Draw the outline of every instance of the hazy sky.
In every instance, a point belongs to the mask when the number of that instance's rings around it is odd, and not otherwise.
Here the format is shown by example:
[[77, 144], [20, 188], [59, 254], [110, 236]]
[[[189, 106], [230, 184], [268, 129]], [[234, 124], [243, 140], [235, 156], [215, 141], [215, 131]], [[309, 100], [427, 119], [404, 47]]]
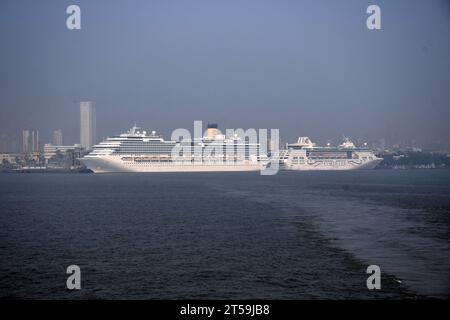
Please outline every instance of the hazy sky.
[[[450, 1], [443, 0], [337, 1], [266, 0], [100, 1], [42, 1], [0, 0], [0, 133], [19, 134], [23, 128], [38, 128], [45, 143], [54, 129], [62, 128], [66, 143], [79, 142], [79, 101], [88, 99], [96, 101], [98, 137], [120, 133], [135, 122], [148, 129], [154, 129], [168, 136], [173, 128], [183, 127], [192, 128], [193, 120], [217, 122], [221, 128], [280, 128], [283, 140], [291, 140], [300, 135], [308, 135], [319, 141], [343, 136], [378, 138], [390, 131], [395, 135], [420, 140], [438, 139], [450, 142]], [[71, 4], [80, 5], [82, 14], [82, 31], [69, 31], [66, 27], [66, 7]], [[379, 4], [382, 14], [382, 31], [369, 31], [366, 26], [366, 9], [369, 4]]]

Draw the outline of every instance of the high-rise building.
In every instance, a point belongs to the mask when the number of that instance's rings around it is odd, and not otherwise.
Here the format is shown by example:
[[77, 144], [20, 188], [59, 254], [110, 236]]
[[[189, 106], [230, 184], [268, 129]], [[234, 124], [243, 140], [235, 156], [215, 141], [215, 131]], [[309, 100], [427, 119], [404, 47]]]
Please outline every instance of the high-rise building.
[[24, 153], [28, 153], [37, 152], [40, 150], [39, 131], [37, 130], [23, 130], [22, 139], [22, 152]]
[[38, 152], [40, 148], [39, 133], [39, 131], [35, 130], [33, 130], [32, 133], [31, 147], [32, 147], [31, 151], [34, 152]]
[[63, 145], [63, 137], [62, 130], [60, 129], [58, 129], [54, 131], [53, 134], [52, 144], [58, 146]]
[[0, 137], [0, 153], [20, 153], [20, 144], [18, 144], [18, 141], [16, 136], [15, 135], [7, 134], [1, 134]]
[[95, 106], [94, 102], [90, 101], [80, 102], [80, 143], [82, 147], [88, 150], [95, 144], [96, 140], [96, 117]]
[[10, 151], [9, 149], [9, 145], [8, 136], [5, 134], [1, 134], [0, 137], [0, 153], [6, 153]]
[[30, 151], [29, 140], [30, 142], [30, 131], [28, 130], [23, 130], [22, 139], [22, 152], [25, 153], [29, 153]]

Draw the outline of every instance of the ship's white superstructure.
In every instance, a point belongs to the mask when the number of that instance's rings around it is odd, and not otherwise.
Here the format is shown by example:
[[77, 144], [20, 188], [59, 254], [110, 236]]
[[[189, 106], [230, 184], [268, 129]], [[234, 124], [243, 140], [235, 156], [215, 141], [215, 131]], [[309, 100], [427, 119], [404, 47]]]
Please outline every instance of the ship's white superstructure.
[[241, 140], [239, 136], [226, 137], [218, 132], [217, 125], [209, 126], [206, 136], [198, 139], [187, 139], [179, 141], [166, 141], [154, 131], [150, 133], [135, 126], [126, 133], [111, 137], [94, 146], [92, 151], [80, 160], [95, 173], [120, 172], [191, 172], [214, 171], [256, 171], [262, 168], [265, 155], [260, 153], [260, 144]]
[[287, 144], [286, 149], [281, 151], [279, 155], [280, 168], [286, 170], [344, 170], [367, 169], [374, 169], [382, 160], [382, 158], [378, 158], [373, 152], [366, 147], [357, 147], [346, 137], [343, 143], [336, 147], [319, 147], [307, 137], [300, 137], [296, 143]]

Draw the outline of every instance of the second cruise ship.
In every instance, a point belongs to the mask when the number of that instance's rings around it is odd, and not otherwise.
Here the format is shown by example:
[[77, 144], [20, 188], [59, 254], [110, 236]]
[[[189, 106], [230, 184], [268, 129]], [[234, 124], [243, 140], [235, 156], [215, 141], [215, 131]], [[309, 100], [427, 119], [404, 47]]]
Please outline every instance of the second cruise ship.
[[356, 147], [353, 142], [346, 138], [342, 144], [336, 147], [323, 147], [317, 146], [307, 137], [300, 137], [296, 143], [287, 144], [285, 149], [280, 152], [279, 157], [280, 169], [285, 170], [344, 170], [367, 169], [374, 169], [383, 159], [376, 156], [373, 151], [365, 147]]

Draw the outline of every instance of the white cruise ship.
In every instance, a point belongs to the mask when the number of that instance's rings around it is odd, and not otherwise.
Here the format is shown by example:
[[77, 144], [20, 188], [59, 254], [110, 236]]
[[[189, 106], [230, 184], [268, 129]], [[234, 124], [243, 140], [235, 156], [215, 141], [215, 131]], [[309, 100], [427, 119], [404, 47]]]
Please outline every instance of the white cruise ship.
[[383, 159], [376, 156], [372, 151], [365, 147], [356, 147], [353, 142], [346, 138], [342, 144], [336, 147], [319, 147], [307, 137], [300, 137], [296, 143], [287, 144], [286, 149], [280, 152], [279, 157], [280, 165], [280, 169], [289, 170], [344, 170], [367, 169], [374, 169]]
[[260, 153], [260, 145], [242, 140], [238, 136], [224, 137], [217, 128], [217, 124], [208, 125], [207, 135], [201, 138], [177, 141], [166, 141], [154, 131], [150, 133], [135, 126], [126, 133], [111, 137], [94, 146], [92, 151], [80, 159], [84, 165], [95, 173], [124, 172], [194, 172], [217, 171], [256, 171], [262, 168], [265, 155]]

